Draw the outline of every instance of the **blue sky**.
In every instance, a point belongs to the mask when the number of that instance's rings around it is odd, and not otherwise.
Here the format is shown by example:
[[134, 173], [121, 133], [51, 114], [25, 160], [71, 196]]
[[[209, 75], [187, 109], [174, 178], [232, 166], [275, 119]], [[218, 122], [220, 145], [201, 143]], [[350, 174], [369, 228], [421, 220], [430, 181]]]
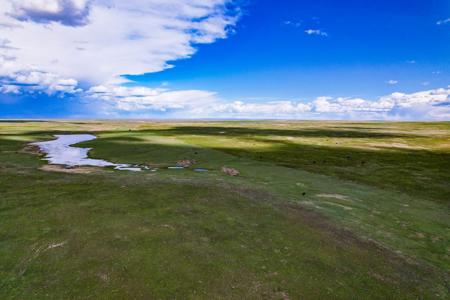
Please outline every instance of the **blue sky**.
[[340, 1], [324, 0], [308, 1], [238, 0], [163, 0], [128, 1], [124, 4], [117, 0], [49, 0], [45, 6], [39, 0], [6, 0], [0, 9], [0, 72], [0, 118], [251, 118], [331, 119], [450, 120], [450, 2], [445, 0], [417, 1]]

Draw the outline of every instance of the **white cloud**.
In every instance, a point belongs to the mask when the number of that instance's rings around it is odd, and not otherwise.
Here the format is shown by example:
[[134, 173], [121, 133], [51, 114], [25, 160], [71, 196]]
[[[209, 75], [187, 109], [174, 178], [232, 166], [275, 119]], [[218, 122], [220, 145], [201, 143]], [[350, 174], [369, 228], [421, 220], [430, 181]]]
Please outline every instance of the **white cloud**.
[[21, 90], [19, 86], [18, 85], [4, 84], [0, 86], [0, 93], [9, 94], [20, 94], [21, 92]]
[[145, 87], [128, 87], [112, 85], [108, 86], [103, 85], [92, 87], [87, 93], [87, 97], [93, 100], [98, 100], [106, 102], [110, 105], [112, 110], [131, 112], [148, 111], [156, 111], [163, 112], [175, 110], [180, 111], [188, 111], [196, 108], [210, 105], [216, 101], [215, 93], [201, 90], [187, 90], [173, 91], [165, 89], [156, 89]]
[[450, 23], [450, 18], [442, 20], [437, 21], [437, 23], [435, 24], [439, 25], [443, 25], [449, 23]]
[[213, 92], [196, 90], [171, 91], [164, 89], [154, 89], [143, 87], [98, 86], [90, 89], [88, 97], [93, 100], [101, 101], [109, 105], [108, 113], [116, 112], [120, 117], [121, 112], [129, 113], [129, 116], [143, 116], [157, 112], [163, 112], [165, 117], [182, 118], [231, 118], [264, 119], [382, 119], [391, 120], [414, 119], [433, 120], [440, 119], [450, 119], [450, 86], [446, 88], [424, 91], [409, 94], [397, 92], [374, 100], [369, 100], [361, 98], [325, 97], [319, 97], [310, 102], [289, 100], [262, 102], [234, 101], [230, 102], [222, 100]]
[[260, 118], [273, 118], [282, 117], [294, 118], [303, 114], [311, 111], [311, 104], [299, 102], [287, 101], [276, 101], [261, 103], [248, 103], [240, 101], [235, 101], [230, 103], [222, 102], [213, 103], [212, 105], [202, 107], [197, 105], [189, 114], [195, 115], [199, 115], [203, 117], [215, 117]]
[[291, 26], [297, 28], [302, 26], [302, 22], [300, 21], [288, 21], [290, 20], [283, 22], [284, 25]]
[[21, 70], [17, 70], [15, 67], [15, 59], [10, 57], [0, 56], [0, 93], [12, 93], [17, 94], [27, 92], [43, 92], [50, 95], [61, 93], [70, 94], [81, 92], [81, 89], [77, 88], [78, 84], [78, 81], [74, 79], [61, 77], [53, 73], [40, 71], [35, 69]]
[[373, 101], [360, 98], [343, 98], [319, 97], [312, 102], [296, 101], [285, 101], [266, 103], [247, 103], [237, 102], [230, 104], [224, 104], [220, 103], [211, 108], [210, 112], [222, 117], [240, 117], [263, 118], [286, 118], [296, 119], [300, 118], [309, 119], [449, 119], [450, 115], [450, 86], [446, 89], [438, 89], [408, 94], [404, 93], [394, 93], [387, 96], [381, 97], [377, 100]]
[[218, 39], [225, 38], [237, 20], [236, 14], [231, 16], [225, 5], [233, 0], [126, 0], [1, 0], [0, 5], [0, 57], [4, 58], [0, 65], [0, 76], [14, 78], [19, 74], [37, 72], [64, 79], [76, 80], [89, 86], [121, 81], [117, 79], [120, 75], [156, 72], [173, 66], [169, 62], [189, 57], [195, 53], [195, 43], [211, 43]]
[[307, 35], [316, 35], [326, 37], [328, 36], [328, 33], [323, 31], [319, 29], [309, 29], [305, 30], [305, 32]]
[[19, 20], [30, 21], [41, 23], [59, 22], [62, 24], [70, 26], [80, 26], [84, 25], [88, 22], [87, 18], [89, 13], [90, 1], [86, 0], [11, 0], [12, 6], [11, 15]]
[[397, 80], [390, 80], [386, 82], [391, 85], [395, 85], [399, 83], [398, 82]]

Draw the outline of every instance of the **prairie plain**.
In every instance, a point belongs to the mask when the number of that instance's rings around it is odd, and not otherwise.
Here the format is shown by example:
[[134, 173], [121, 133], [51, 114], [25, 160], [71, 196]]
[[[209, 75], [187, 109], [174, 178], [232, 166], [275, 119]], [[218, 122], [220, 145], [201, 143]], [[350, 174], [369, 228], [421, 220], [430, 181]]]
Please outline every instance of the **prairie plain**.
[[[436, 123], [247, 121], [212, 122], [86, 121], [0, 121], [0, 298], [5, 299], [98, 299], [327, 299], [448, 299], [450, 260], [450, 122]], [[105, 168], [67, 168], [47, 165], [41, 154], [26, 146], [32, 142], [50, 140], [57, 134], [93, 134], [98, 138], [75, 146], [90, 148], [89, 157], [115, 162], [149, 167], [157, 171], [128, 172]], [[181, 160], [194, 161], [193, 166], [182, 169], [167, 169]], [[223, 166], [239, 170], [239, 176], [229, 176], [222, 171]], [[207, 172], [195, 172], [193, 168], [200, 168]]]

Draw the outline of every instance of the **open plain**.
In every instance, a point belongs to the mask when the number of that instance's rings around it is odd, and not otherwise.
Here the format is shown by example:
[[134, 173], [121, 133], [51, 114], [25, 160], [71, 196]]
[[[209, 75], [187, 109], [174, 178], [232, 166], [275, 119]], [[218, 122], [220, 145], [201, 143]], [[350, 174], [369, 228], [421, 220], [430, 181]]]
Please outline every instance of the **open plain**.
[[[226, 122], [62, 121], [0, 121], [0, 299], [99, 299], [324, 299], [448, 299], [450, 259], [450, 123], [328, 122], [246, 122], [242, 121]], [[92, 134], [98, 138], [75, 146], [91, 149], [88, 157], [144, 167], [140, 172], [121, 171], [108, 167], [67, 167], [48, 164], [29, 143], [54, 139], [55, 134]], [[224, 166], [238, 171], [238, 177], [223, 172]], [[168, 169], [181, 161], [188, 165], [183, 168]]]

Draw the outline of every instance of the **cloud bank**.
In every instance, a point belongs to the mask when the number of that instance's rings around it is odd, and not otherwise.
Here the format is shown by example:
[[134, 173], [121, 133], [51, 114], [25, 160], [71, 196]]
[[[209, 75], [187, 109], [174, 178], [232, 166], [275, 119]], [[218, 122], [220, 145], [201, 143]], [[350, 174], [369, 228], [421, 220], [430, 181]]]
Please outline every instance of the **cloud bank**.
[[376, 119], [387, 120], [435, 120], [450, 119], [450, 87], [411, 93], [395, 93], [372, 100], [360, 98], [326, 97], [319, 97], [311, 101], [294, 101], [290, 100], [263, 102], [225, 101], [212, 92], [197, 90], [173, 91], [162, 89], [153, 89], [145, 87], [134, 87], [98, 86], [90, 89], [87, 96], [89, 99], [107, 104], [107, 113], [121, 115], [120, 112], [125, 112], [128, 116], [145, 117], [154, 117], [153, 113], [162, 113], [166, 117], [187, 119], [191, 118], [260, 119], [362, 119], [372, 120]]
[[175, 111], [181, 113], [194, 110], [198, 107], [206, 107], [216, 102], [216, 94], [212, 92], [197, 90], [189, 90], [173, 91], [165, 89], [154, 89], [146, 87], [128, 87], [111, 85], [107, 86], [102, 85], [93, 87], [87, 91], [86, 97], [91, 100], [96, 101], [100, 101], [109, 105], [109, 113], [122, 111], [127, 112], [143, 113], [148, 112], [171, 112]]
[[387, 120], [446, 120], [450, 119], [450, 87], [413, 93], [408, 94], [404, 93], [394, 93], [375, 100], [369, 100], [361, 98], [345, 98], [319, 97], [312, 101], [280, 101], [261, 103], [245, 103], [241, 101], [237, 101], [230, 103], [222, 103], [218, 102], [208, 106], [195, 109], [192, 113], [204, 117], [210, 115], [223, 118], [231, 118], [288, 119], [365, 119], [372, 120], [376, 119]]
[[[238, 19], [238, 13], [227, 8], [231, 0], [42, 0], [1, 0], [0, 5], [0, 77], [8, 81], [17, 83], [18, 89], [27, 89], [19, 86], [27, 82], [20, 82], [21, 74], [29, 74], [37, 72], [43, 76], [53, 77], [57, 76], [60, 80], [82, 82], [91, 85], [125, 81], [119, 77], [126, 74], [140, 74], [160, 71], [173, 67], [169, 62], [189, 57], [196, 52], [195, 44], [212, 43], [218, 39], [225, 38]], [[42, 90], [45, 89], [47, 81], [40, 81]], [[53, 79], [50, 83], [50, 89], [54, 86]]]

